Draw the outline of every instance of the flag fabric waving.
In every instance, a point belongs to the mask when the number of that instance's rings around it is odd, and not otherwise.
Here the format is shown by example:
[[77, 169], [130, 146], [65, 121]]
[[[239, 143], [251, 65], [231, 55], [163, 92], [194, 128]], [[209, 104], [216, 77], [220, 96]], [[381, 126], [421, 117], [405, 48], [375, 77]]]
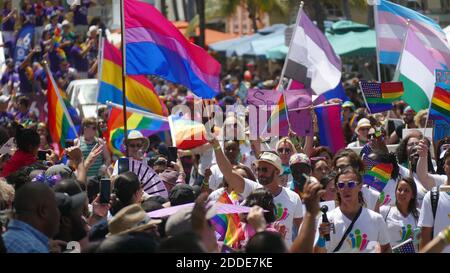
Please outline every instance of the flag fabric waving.
[[277, 103], [273, 109], [272, 108], [271, 114], [267, 122], [265, 129], [263, 130], [263, 134], [268, 132], [269, 128], [272, 132], [272, 130], [274, 126], [278, 126], [278, 129], [285, 127], [288, 127], [288, 115], [287, 106], [285, 102], [285, 96], [281, 93]]
[[168, 118], [169, 122], [172, 140], [178, 149], [187, 150], [209, 143], [206, 138], [206, 130], [204, 124], [200, 122], [193, 120], [187, 118], [181, 115], [170, 115]]
[[368, 105], [367, 105], [371, 113], [375, 113], [387, 111], [393, 108], [392, 102], [399, 100], [404, 93], [403, 84], [402, 82], [390, 82], [380, 83], [374, 82], [360, 81], [360, 86]]
[[58, 87], [52, 75], [50, 70], [46, 66], [48, 83], [47, 91], [48, 113], [48, 125], [50, 133], [52, 140], [58, 144], [60, 152], [65, 146], [66, 140], [71, 139], [75, 139], [77, 136], [77, 130], [73, 122], [70, 114], [67, 108], [66, 104], [70, 105], [70, 104], [65, 95]]
[[401, 98], [407, 103], [417, 112], [423, 109], [428, 109], [431, 101], [435, 84], [435, 70], [443, 67], [433, 58], [433, 57], [424, 46], [422, 42], [413, 31], [410, 27], [407, 32], [404, 49], [402, 52], [398, 66], [398, 81], [403, 82], [405, 92]]
[[320, 95], [328, 91], [335, 89], [341, 85], [341, 70], [342, 66], [340, 58], [335, 53], [332, 47], [327, 39], [324, 35], [314, 24], [308, 17], [304, 11], [300, 9], [299, 14], [300, 18], [299, 23], [296, 27], [292, 39], [291, 48], [287, 57], [286, 64], [285, 76], [296, 81], [304, 84], [305, 88], [309, 88], [314, 91], [316, 95]]
[[410, 238], [409, 239], [393, 247], [392, 248], [392, 252], [395, 253], [416, 253], [413, 240], [414, 239]]
[[[103, 55], [101, 71], [101, 75], [98, 98], [98, 102], [105, 103], [108, 101], [119, 104], [123, 104], [122, 81], [122, 53], [104, 38], [103, 47]], [[163, 116], [167, 116], [168, 112], [165, 104], [161, 102], [152, 84], [145, 76], [139, 75], [134, 76], [130, 75], [126, 77], [126, 92], [127, 106], [137, 109], [151, 112]]]
[[319, 129], [319, 133], [320, 145], [329, 147], [334, 154], [340, 149], [345, 147], [344, 135], [343, 135], [341, 123], [341, 105], [337, 104], [333, 104], [331, 105], [316, 106], [315, 109]]
[[[127, 130], [138, 130], [146, 137], [162, 131], [166, 131], [169, 130], [169, 125], [166, 117], [159, 116], [128, 107], [127, 108]], [[125, 151], [124, 138], [124, 123], [122, 106], [111, 103], [107, 103], [112, 107], [107, 125], [108, 129], [105, 133], [104, 136], [108, 143], [110, 151], [116, 155], [123, 156]]]
[[126, 61], [126, 71], [127, 75], [155, 75], [176, 83], [184, 85], [198, 96], [204, 98], [212, 98], [220, 92], [220, 82], [219, 78], [221, 70], [220, 64], [203, 49], [188, 41], [181, 32], [154, 7], [150, 4], [134, 0], [124, 1], [125, 31]]
[[437, 120], [444, 120], [448, 123], [450, 123], [450, 92], [436, 85], [431, 103], [431, 106], [429, 114], [430, 119]]
[[[449, 66], [450, 64], [450, 49], [444, 32], [438, 24], [432, 19], [420, 13], [400, 5], [385, 0], [381, 0], [380, 4], [376, 6], [377, 16], [376, 20], [377, 48], [379, 51], [380, 63], [397, 65], [402, 49], [402, 43], [408, 28], [418, 36], [421, 44], [425, 46], [434, 59], [440, 63]], [[407, 27], [408, 19], [410, 25]]]

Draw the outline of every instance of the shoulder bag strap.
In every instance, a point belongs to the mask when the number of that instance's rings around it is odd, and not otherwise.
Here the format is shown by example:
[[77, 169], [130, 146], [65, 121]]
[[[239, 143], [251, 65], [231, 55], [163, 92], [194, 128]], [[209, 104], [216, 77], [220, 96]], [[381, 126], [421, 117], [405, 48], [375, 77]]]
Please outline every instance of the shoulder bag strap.
[[343, 243], [345, 239], [351, 231], [353, 227], [355, 222], [356, 222], [359, 217], [363, 209], [361, 205], [360, 209], [355, 217], [352, 221], [348, 228], [346, 230], [339, 243], [335, 249], [334, 248], [333, 252], [336, 252], [341, 248]]

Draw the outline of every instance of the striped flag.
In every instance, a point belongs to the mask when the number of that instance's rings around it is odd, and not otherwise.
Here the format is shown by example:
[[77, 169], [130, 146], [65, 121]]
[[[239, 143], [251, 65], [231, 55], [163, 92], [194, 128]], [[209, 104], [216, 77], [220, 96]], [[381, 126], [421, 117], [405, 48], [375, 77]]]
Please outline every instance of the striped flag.
[[[159, 116], [154, 114], [127, 107], [127, 130], [138, 130], [146, 137], [162, 131], [166, 131], [169, 130], [169, 125], [166, 117]], [[124, 122], [122, 106], [108, 102], [108, 105], [112, 106], [107, 126], [108, 130], [105, 132], [104, 136], [108, 143], [110, 151], [116, 155], [123, 156], [125, 151], [124, 138]]]
[[60, 152], [65, 146], [66, 140], [71, 140], [77, 138], [77, 130], [74, 124], [67, 106], [71, 107], [69, 102], [64, 92], [59, 89], [56, 83], [50, 70], [46, 66], [48, 83], [47, 91], [48, 113], [48, 125], [50, 133], [52, 140], [58, 144]]
[[202, 48], [188, 41], [180, 31], [169, 21], [152, 5], [144, 2], [133, 0], [124, 1], [124, 11], [126, 59], [126, 69], [127, 75], [155, 75], [165, 79], [185, 86], [201, 98], [214, 98], [220, 91], [220, 82], [219, 78], [221, 70], [221, 65]]
[[288, 118], [287, 105], [286, 105], [283, 93], [281, 93], [280, 97], [277, 104], [272, 110], [271, 114], [268, 120], [265, 128], [263, 131], [263, 135], [268, 132], [269, 128], [271, 132], [273, 132], [274, 126], [278, 126], [278, 132], [279, 132], [281, 128], [286, 127], [287, 129], [288, 125]]
[[395, 253], [416, 253], [415, 250], [414, 243], [411, 237], [409, 239], [393, 247], [392, 248], [392, 252]]
[[[122, 53], [105, 39], [104, 38], [103, 47], [103, 55], [101, 71], [101, 75], [98, 98], [98, 102], [105, 103], [108, 101], [119, 104], [123, 104], [122, 81]], [[161, 102], [152, 84], [145, 76], [139, 75], [134, 76], [130, 75], [126, 77], [126, 100], [127, 106], [133, 108], [151, 112], [163, 116], [167, 116], [168, 112], [165, 104]]]
[[[376, 27], [377, 41], [380, 59], [380, 63], [397, 65], [402, 49], [402, 45], [407, 29], [410, 29], [418, 38], [420, 42], [427, 50], [432, 57], [432, 60], [436, 60], [439, 63], [450, 67], [450, 49], [444, 32], [439, 25], [432, 19], [420, 13], [400, 5], [385, 0], [381, 0], [379, 5], [376, 6], [376, 19], [375, 17]], [[410, 27], [406, 26], [409, 19]]]
[[367, 105], [371, 113], [377, 113], [387, 111], [393, 108], [392, 102], [399, 100], [404, 93], [403, 84], [402, 82], [388, 82], [382, 83], [362, 81], [360, 83], [361, 90], [363, 93], [367, 103]]
[[365, 147], [370, 147], [367, 143], [363, 148], [364, 152], [365, 153], [361, 152], [363, 161], [366, 167], [366, 171], [363, 177], [363, 182], [368, 185], [380, 192], [382, 192], [387, 183], [391, 179], [392, 171], [393, 173], [393, 168], [392, 164], [388, 163], [377, 162], [369, 157], [370, 153], [372, 152], [370, 148]]
[[205, 144], [209, 142], [206, 138], [206, 129], [203, 123], [185, 117], [181, 115], [171, 115], [168, 117], [170, 128], [171, 136], [175, 146], [179, 149], [186, 150], [192, 149]]
[[345, 142], [341, 124], [341, 105], [337, 104], [332, 105], [328, 105], [320, 106], [315, 108], [319, 130], [320, 145], [329, 147], [334, 154], [340, 149], [345, 147]]
[[405, 39], [405, 47], [402, 53], [398, 66], [398, 81], [404, 82], [403, 83], [405, 91], [402, 97], [403, 100], [407, 103], [417, 112], [423, 109], [428, 109], [432, 98], [435, 85], [435, 70], [443, 67], [433, 58], [433, 57], [424, 46], [422, 42], [411, 28], [409, 28]]
[[429, 115], [430, 119], [437, 120], [444, 120], [448, 123], [450, 123], [450, 92], [436, 85], [431, 103], [431, 106]]
[[298, 16], [300, 16], [299, 22], [292, 37], [291, 48], [287, 57], [287, 62], [285, 72], [285, 76], [298, 82], [304, 84], [305, 88], [309, 88], [314, 91], [317, 96], [340, 87], [341, 85], [341, 70], [342, 66], [340, 58], [336, 55], [331, 45], [325, 36], [314, 24], [308, 17], [304, 11], [300, 9]]

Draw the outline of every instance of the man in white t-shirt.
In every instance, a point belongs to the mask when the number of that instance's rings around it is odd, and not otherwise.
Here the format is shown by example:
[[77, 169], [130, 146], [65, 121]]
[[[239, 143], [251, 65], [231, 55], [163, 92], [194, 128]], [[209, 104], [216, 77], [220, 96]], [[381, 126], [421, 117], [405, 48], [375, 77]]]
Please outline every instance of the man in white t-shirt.
[[[431, 190], [426, 194], [423, 201], [418, 225], [421, 227], [421, 234], [420, 249], [422, 249], [435, 237], [443, 230], [450, 226], [450, 191], [438, 191], [439, 198], [437, 205], [436, 214], [434, 218], [432, 211], [431, 198]], [[448, 188], [450, 185], [450, 149], [444, 154], [444, 168], [447, 178], [446, 183], [439, 186]], [[421, 143], [419, 150], [419, 161], [422, 160], [426, 162], [427, 158], [427, 146]], [[450, 246], [448, 246], [441, 252], [446, 253], [450, 253]], [[439, 185], [438, 181], [434, 182]]]
[[229, 186], [236, 192], [246, 198], [254, 189], [263, 187], [273, 194], [276, 207], [276, 221], [273, 226], [280, 232], [289, 248], [292, 243], [292, 228], [298, 230], [301, 224], [303, 218], [302, 203], [298, 195], [294, 192], [279, 185], [278, 180], [280, 175], [283, 171], [280, 157], [275, 152], [264, 152], [256, 162], [257, 166], [257, 177], [259, 183], [245, 179], [240, 175], [232, 170], [232, 166], [225, 156], [221, 149], [218, 141], [215, 139], [211, 141], [215, 152], [217, 163], [224, 176]]

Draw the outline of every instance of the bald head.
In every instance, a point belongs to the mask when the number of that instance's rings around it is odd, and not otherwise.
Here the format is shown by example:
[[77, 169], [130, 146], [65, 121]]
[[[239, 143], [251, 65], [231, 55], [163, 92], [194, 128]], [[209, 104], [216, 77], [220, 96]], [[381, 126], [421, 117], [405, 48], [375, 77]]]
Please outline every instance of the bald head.
[[45, 184], [39, 183], [27, 183], [19, 189], [16, 193], [14, 201], [14, 206], [17, 219], [23, 221], [32, 226], [46, 235], [51, 238], [56, 234], [59, 228], [59, 223], [60, 215], [57, 206], [53, 190]]

